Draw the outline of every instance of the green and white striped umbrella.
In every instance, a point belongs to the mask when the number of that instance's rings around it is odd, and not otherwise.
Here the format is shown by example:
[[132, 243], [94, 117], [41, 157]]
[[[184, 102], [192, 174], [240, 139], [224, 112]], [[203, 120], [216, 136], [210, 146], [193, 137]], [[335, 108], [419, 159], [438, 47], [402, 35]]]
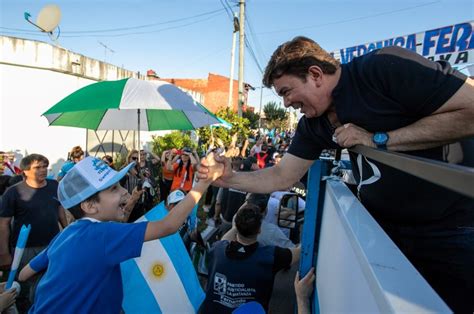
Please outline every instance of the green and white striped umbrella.
[[105, 81], [92, 84], [78, 90], [63, 99], [43, 114], [47, 118], [49, 125], [85, 128], [93, 130], [136, 130], [145, 131], [168, 130], [189, 130], [208, 125], [220, 123], [215, 117], [193, 100], [191, 96], [174, 85], [163, 81], [146, 81], [132, 78], [115, 81]]

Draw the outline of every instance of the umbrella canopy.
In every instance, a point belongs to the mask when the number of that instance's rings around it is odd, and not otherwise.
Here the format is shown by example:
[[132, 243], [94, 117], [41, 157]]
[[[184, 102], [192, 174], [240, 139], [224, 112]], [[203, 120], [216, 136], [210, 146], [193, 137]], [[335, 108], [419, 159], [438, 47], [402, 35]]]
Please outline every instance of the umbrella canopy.
[[47, 119], [50, 125], [76, 127], [97, 130], [134, 130], [145, 131], [168, 130], [189, 130], [212, 124], [222, 123], [215, 116], [210, 114], [188, 94], [172, 84], [162, 81], [146, 81], [132, 78], [115, 81], [105, 81], [92, 84], [78, 90], [63, 99], [43, 114]]
[[219, 127], [223, 127], [229, 129], [233, 128], [232, 127], [232, 124], [221, 118], [217, 116], [207, 109], [207, 108], [200, 104], [197, 104], [210, 115], [219, 121], [219, 123], [212, 124], [209, 126]]

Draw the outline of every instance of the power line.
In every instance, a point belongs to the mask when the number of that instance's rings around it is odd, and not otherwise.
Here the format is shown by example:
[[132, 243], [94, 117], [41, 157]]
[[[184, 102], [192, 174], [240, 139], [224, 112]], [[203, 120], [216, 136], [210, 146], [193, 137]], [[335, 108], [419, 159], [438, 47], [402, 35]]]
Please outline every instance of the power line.
[[245, 38], [245, 44], [249, 51], [251, 56], [258, 68], [262, 75], [264, 73], [263, 69], [260, 64], [256, 56], [254, 51], [247, 38], [247, 35]]
[[230, 20], [233, 21], [233, 13], [232, 11], [228, 6], [227, 2], [223, 1], [225, 0], [220, 0], [221, 5], [222, 5], [226, 12]]
[[[72, 35], [64, 35], [60, 37], [64, 38], [68, 38], [89, 37], [103, 37], [107, 38], [114, 37], [121, 37], [133, 35], [139, 35], [144, 34], [157, 33], [165, 31], [174, 29], [181, 28], [192, 25], [209, 20], [222, 14], [220, 11], [212, 15], [203, 19], [180, 25], [168, 27], [156, 30], [150, 31], [136, 32], [116, 34], [94, 34]], [[43, 35], [35, 32], [33, 33], [29, 31], [27, 32], [13, 32], [1, 31], [1, 33], [10, 34], [28, 35], [33, 36], [39, 36]]]
[[286, 32], [302, 30], [306, 29], [317, 28], [333, 25], [362, 20], [375, 17], [392, 14], [417, 8], [434, 4], [441, 1], [434, 1], [428, 3], [422, 4], [415, 6], [408, 7], [396, 10], [389, 11], [376, 14], [369, 15], [348, 19], [327, 23], [308, 26], [298, 28], [284, 29], [258, 33], [261, 34], [265, 34], [282, 33]]
[[136, 32], [117, 34], [95, 34], [73, 35], [67, 35], [61, 36], [65, 38], [82, 37], [121, 37], [133, 35], [139, 35], [144, 34], [157, 33], [169, 30], [174, 29], [180, 28], [192, 25], [209, 20], [218, 16], [222, 14], [223, 13], [219, 12], [205, 18], [181, 25], [173, 26], [151, 31]]
[[[219, 12], [224, 11], [225, 7], [224, 9], [220, 9], [209, 11], [195, 15], [177, 19], [154, 23], [142, 25], [110, 29], [94, 30], [90, 30], [76, 31], [78, 30], [64, 31], [61, 33], [65, 34], [70, 34], [75, 33], [79, 34], [88, 33], [101, 33], [121, 31], [153, 27], [155, 26], [174, 23], [192, 19], [199, 17], [213, 14]], [[0, 27], [0, 29], [10, 30], [15, 31], [23, 31], [27, 32], [32, 30], [29, 29], [22, 29], [16, 28]]]
[[245, 20], [247, 24], [249, 31], [249, 39], [254, 45], [256, 49], [256, 51], [261, 60], [265, 60], [266, 58], [262, 48], [258, 39], [251, 24], [250, 20], [247, 14], [245, 16]]

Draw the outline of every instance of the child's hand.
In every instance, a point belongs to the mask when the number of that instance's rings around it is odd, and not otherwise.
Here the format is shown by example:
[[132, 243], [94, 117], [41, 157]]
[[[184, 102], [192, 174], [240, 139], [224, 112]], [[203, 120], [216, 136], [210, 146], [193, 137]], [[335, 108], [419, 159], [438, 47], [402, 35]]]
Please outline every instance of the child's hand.
[[15, 289], [11, 289], [7, 291], [4, 291], [5, 285], [5, 283], [1, 283], [0, 286], [1, 286], [0, 301], [0, 312], [1, 312], [8, 308], [15, 303], [15, 300], [17, 296], [16, 290]]

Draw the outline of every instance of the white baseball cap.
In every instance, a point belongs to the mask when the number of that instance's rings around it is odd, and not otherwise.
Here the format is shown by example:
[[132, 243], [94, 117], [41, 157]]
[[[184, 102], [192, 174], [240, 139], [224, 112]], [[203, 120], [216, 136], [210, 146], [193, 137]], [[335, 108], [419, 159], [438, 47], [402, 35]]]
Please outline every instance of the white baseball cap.
[[182, 191], [178, 189], [170, 193], [167, 198], [167, 205], [177, 203], [184, 199], [185, 197], [185, 193]]
[[116, 183], [125, 176], [128, 171], [135, 164], [134, 161], [118, 172], [113, 169], [100, 159], [89, 156], [80, 161], [71, 169], [68, 172], [59, 183], [58, 190], [58, 198], [62, 206], [67, 209], [76, 205], [87, 199], [94, 194], [108, 188]]

